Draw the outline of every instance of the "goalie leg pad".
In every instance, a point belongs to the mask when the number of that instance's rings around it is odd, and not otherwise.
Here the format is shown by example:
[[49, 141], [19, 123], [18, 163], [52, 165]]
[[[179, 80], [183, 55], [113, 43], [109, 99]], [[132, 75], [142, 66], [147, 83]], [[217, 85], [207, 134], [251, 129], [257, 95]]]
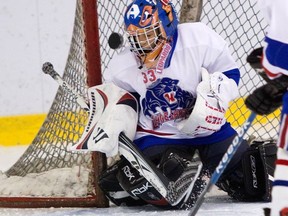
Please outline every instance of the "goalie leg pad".
[[272, 177], [274, 173], [276, 156], [277, 149], [275, 141], [254, 141], [248, 149], [243, 154], [241, 163], [235, 171], [223, 177], [216, 185], [225, 191], [233, 198], [240, 201], [270, 201], [271, 195]]
[[275, 141], [268, 141], [264, 142], [258, 141], [254, 141], [249, 149], [243, 157], [242, 161], [244, 169], [243, 168], [245, 178], [244, 179], [245, 187], [248, 194], [251, 194], [252, 197], [257, 197], [261, 200], [266, 201], [271, 201], [271, 193], [272, 181], [274, 173], [275, 168], [275, 164], [277, 153], [277, 147]]
[[164, 207], [170, 206], [168, 203], [156, 189], [142, 176], [140, 174], [127, 160], [123, 161], [122, 162], [121, 167], [119, 167], [117, 175], [117, 178], [120, 184], [124, 190], [128, 192], [131, 196], [139, 198], [147, 203], [152, 204], [158, 206], [166, 206]]
[[98, 184], [101, 189], [104, 193], [107, 198], [113, 203], [118, 206], [122, 205], [129, 206], [137, 206], [146, 204], [147, 203], [135, 196], [132, 196], [121, 187], [117, 178], [117, 174], [120, 167], [122, 167], [123, 161], [127, 159], [123, 158], [110, 167], [101, 174]]
[[169, 180], [174, 182], [176, 191], [180, 194], [185, 192], [191, 186], [192, 186], [191, 190], [188, 190], [187, 197], [185, 196], [174, 208], [180, 209], [184, 209], [186, 210], [191, 208], [197, 200], [203, 189], [205, 184], [204, 176], [202, 172], [202, 163], [199, 156], [198, 152], [195, 151], [195, 149], [188, 149], [190, 150], [185, 152], [178, 149], [168, 149], [163, 155], [159, 167], [163, 173]]
[[[163, 197], [144, 177], [140, 175], [138, 171], [130, 165], [127, 161], [118, 172], [117, 177], [123, 189], [127, 191], [131, 196], [136, 196], [143, 200], [147, 203], [163, 208], [188, 209], [197, 199], [200, 193], [200, 189], [204, 188], [199, 186], [202, 185], [203, 186], [200, 180], [195, 183], [187, 203], [186, 204], [184, 198], [177, 205], [171, 206]], [[196, 150], [191, 150], [191, 152], [184, 152], [173, 148], [169, 148], [163, 153], [158, 166], [161, 171], [170, 181], [175, 183], [177, 193], [182, 194], [190, 186], [192, 181], [196, 178], [198, 178], [199, 172], [199, 165], [201, 170], [202, 164], [199, 157], [193, 157], [194, 151]]]
[[167, 150], [166, 151], [163, 155], [160, 162], [160, 168], [164, 175], [171, 181], [175, 181], [184, 173], [187, 168], [187, 163], [192, 160], [192, 155], [187, 152], [188, 153], [175, 149], [172, 148]]

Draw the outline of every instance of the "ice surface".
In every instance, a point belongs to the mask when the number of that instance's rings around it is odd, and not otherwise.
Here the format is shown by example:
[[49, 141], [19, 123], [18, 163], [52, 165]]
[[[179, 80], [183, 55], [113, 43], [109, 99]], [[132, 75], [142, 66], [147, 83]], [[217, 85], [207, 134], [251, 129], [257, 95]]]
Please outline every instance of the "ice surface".
[[[189, 211], [179, 210], [160, 210], [152, 206], [138, 207], [117, 207], [113, 207], [100, 209], [96, 208], [59, 208], [37, 209], [8, 209], [6, 208], [0, 209], [0, 216], [105, 216], [131, 216], [160, 216], [160, 214], [163, 216], [187, 216]], [[197, 215], [202, 216], [260, 216], [264, 214], [262, 208], [268, 205], [264, 203], [233, 203], [222, 199], [225, 197], [215, 197], [212, 199], [207, 199], [198, 212]]]

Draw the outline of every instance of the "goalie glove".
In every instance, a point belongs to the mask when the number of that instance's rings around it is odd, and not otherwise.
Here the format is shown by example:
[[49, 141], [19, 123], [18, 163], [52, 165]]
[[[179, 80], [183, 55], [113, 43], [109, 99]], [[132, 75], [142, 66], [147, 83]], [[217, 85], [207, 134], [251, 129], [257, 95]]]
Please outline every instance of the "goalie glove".
[[118, 151], [118, 147], [119, 133], [124, 132], [127, 137], [133, 140], [135, 135], [138, 119], [138, 104], [136, 99], [128, 92], [111, 83], [89, 88], [88, 93], [90, 104], [89, 119], [84, 131], [78, 143], [72, 146], [69, 150], [88, 151], [99, 151], [106, 154], [107, 157], [111, 157], [117, 155]]
[[183, 121], [178, 124], [178, 129], [182, 132], [191, 136], [196, 137], [208, 136], [219, 130], [226, 123], [225, 116], [225, 112], [228, 108], [229, 102], [237, 97], [239, 94], [237, 85], [235, 81], [226, 77], [223, 73], [217, 72], [210, 75], [207, 70], [203, 69], [202, 72], [202, 82], [200, 82], [197, 88], [197, 97], [195, 105], [191, 114], [188, 119]]

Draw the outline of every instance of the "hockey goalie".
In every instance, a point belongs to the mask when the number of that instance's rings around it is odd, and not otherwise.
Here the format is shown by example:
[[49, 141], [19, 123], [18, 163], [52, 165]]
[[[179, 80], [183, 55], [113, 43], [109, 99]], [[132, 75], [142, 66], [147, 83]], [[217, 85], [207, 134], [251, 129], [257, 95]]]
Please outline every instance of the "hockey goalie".
[[[125, 28], [130, 45], [114, 56], [111, 61], [108, 70], [104, 74], [105, 85], [89, 88], [90, 107], [89, 120], [82, 137], [72, 150], [102, 151], [109, 157], [117, 155], [122, 148], [121, 133], [125, 134], [133, 143], [126, 146], [119, 160], [102, 173], [99, 185], [110, 200], [117, 205], [135, 205], [150, 204], [165, 208], [188, 209], [192, 207], [212, 173], [237, 133], [225, 119], [225, 114], [230, 102], [238, 96], [239, 70], [229, 51], [227, 43], [214, 31], [202, 23], [187, 23], [179, 24], [174, 7], [169, 0], [134, 0], [127, 7], [124, 17]], [[271, 141], [255, 141], [249, 144], [245, 139], [223, 173], [217, 184], [220, 189], [226, 191], [231, 198], [242, 201], [270, 201], [271, 175], [273, 171], [276, 149], [275, 143]], [[135, 158], [125, 155], [129, 151]]]

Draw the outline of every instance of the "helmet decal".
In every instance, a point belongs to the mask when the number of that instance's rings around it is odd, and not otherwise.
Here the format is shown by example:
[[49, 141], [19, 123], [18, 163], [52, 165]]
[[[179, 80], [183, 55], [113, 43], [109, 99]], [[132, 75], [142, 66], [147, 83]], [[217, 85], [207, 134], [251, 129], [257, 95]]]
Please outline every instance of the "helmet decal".
[[126, 15], [126, 19], [128, 20], [131, 19], [135, 19], [139, 16], [140, 12], [140, 10], [138, 6], [139, 5], [134, 4], [132, 5], [131, 6], [131, 7], [127, 9]]
[[168, 37], [172, 36], [178, 24], [178, 19], [173, 5], [170, 0], [161, 0], [156, 1], [148, 0], [134, 0], [127, 8], [126, 13], [125, 11], [124, 21], [126, 29], [131, 25], [134, 25], [135, 27], [142, 28], [147, 26], [153, 24], [152, 18], [154, 22], [161, 21], [161, 22]]
[[166, 7], [170, 2], [170, 0], [161, 0], [161, 3], [165, 5]]
[[139, 25], [144, 27], [148, 25], [152, 22], [153, 17], [152, 16], [153, 8], [150, 6], [145, 6], [143, 10], [143, 11], [140, 21]]
[[168, 6], [164, 6], [162, 7], [164, 11], [166, 11], [169, 21], [172, 23], [174, 18], [173, 16], [172, 7], [171, 5], [166, 5]]

